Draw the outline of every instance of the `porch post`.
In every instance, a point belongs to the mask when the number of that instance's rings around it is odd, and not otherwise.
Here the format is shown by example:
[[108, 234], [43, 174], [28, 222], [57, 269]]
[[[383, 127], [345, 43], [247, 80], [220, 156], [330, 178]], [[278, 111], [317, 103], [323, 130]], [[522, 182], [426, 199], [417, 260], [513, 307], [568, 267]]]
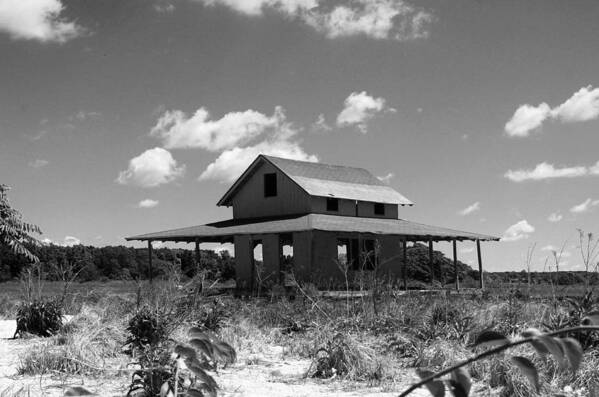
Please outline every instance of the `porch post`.
[[405, 291], [409, 290], [408, 289], [407, 284], [407, 237], [404, 237], [402, 241], [402, 261], [403, 269], [402, 267], [403, 286]]
[[479, 287], [481, 290], [484, 289], [484, 285], [483, 272], [482, 262], [480, 244], [480, 240], [477, 239], [476, 242], [477, 249], [477, 253], [479, 272]]
[[434, 276], [433, 257], [433, 241], [431, 236], [429, 239], [428, 249], [429, 257], [430, 274], [431, 278], [431, 285], [433, 284], [434, 280]]
[[196, 237], [195, 242], [195, 254], [196, 270], [196, 274], [198, 274], [200, 270], [201, 255], [200, 252], [200, 243], [198, 239]]
[[151, 286], [153, 279], [152, 259], [153, 253], [152, 240], [148, 240], [148, 256], [149, 262], [148, 260], [149, 266], [149, 282]]
[[459, 277], [457, 259], [457, 243], [455, 239], [453, 241], [453, 253], [454, 271], [455, 283], [456, 291], [459, 292]]

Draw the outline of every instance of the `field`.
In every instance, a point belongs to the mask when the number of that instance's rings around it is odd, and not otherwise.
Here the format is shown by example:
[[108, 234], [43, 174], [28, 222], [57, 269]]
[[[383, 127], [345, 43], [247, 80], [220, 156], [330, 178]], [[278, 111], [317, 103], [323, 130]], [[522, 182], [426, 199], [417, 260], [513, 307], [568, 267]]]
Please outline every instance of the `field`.
[[[184, 344], [189, 327], [199, 326], [231, 345], [237, 353], [237, 362], [211, 373], [219, 386], [218, 395], [231, 396], [375, 396], [396, 396], [417, 380], [416, 368], [439, 370], [473, 355], [473, 340], [481, 331], [491, 328], [513, 338], [529, 327], [550, 330], [580, 324], [580, 319], [597, 301], [595, 295], [567, 300], [555, 297], [551, 286], [535, 286], [532, 298], [526, 298], [526, 287], [497, 286], [484, 293], [476, 292], [423, 294], [419, 293], [402, 294], [382, 287], [374, 300], [371, 296], [335, 300], [320, 298], [309, 285], [295, 291], [293, 300], [281, 293], [259, 298], [235, 298], [226, 294], [214, 295], [197, 292], [172, 280], [164, 280], [151, 287], [144, 283], [138, 306], [137, 283], [116, 281], [73, 284], [66, 302], [66, 314], [72, 316], [54, 336], [43, 338], [30, 336], [17, 339], [3, 339], [13, 337], [17, 302], [23, 297], [20, 284], [15, 282], [0, 284], [0, 358], [0, 396], [62, 396], [69, 387], [82, 385], [99, 395], [125, 396], [138, 358], [126, 352], [129, 321], [140, 308], [157, 315], [164, 324], [168, 338]], [[583, 361], [576, 375], [560, 367], [553, 359], [536, 355], [530, 346], [514, 347], [510, 353], [530, 358], [541, 375], [541, 390], [537, 395], [526, 377], [502, 354], [468, 366], [474, 383], [471, 395], [490, 396], [519, 396], [548, 395], [587, 396], [599, 386], [599, 339], [585, 335]], [[62, 293], [61, 283], [45, 283], [43, 296], [51, 297]], [[559, 293], [579, 297], [583, 288], [579, 286]], [[426, 389], [420, 388], [410, 395], [427, 396]], [[166, 341], [161, 348], [168, 352], [174, 346]]]

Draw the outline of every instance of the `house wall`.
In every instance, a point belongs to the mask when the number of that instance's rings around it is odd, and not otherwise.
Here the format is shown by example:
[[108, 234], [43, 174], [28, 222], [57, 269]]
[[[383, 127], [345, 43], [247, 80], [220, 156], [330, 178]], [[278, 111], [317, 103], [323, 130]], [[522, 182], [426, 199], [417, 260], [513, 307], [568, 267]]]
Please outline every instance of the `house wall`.
[[338, 211], [326, 211], [327, 205], [327, 198], [318, 196], [311, 196], [311, 212], [316, 213], [336, 215], [349, 216], [356, 216], [356, 209], [355, 200], [339, 199]]
[[[310, 196], [289, 178], [269, 163], [263, 162], [242, 186], [232, 199], [233, 213], [233, 218], [248, 218], [274, 216], [306, 213], [310, 212]], [[276, 173], [277, 177], [277, 196], [273, 197], [264, 197], [264, 173]]]
[[385, 215], [376, 215], [374, 212], [374, 202], [358, 201], [358, 216], [363, 217], [379, 218], [398, 219], [398, 204], [384, 204], [385, 208]]
[[[327, 211], [326, 208], [327, 197], [311, 196], [311, 212], [325, 214], [347, 216], [356, 216], [356, 200], [339, 199], [339, 211]], [[397, 219], [398, 217], [398, 204], [384, 204], [385, 208], [385, 215], [376, 215], [374, 212], [374, 202], [358, 201], [357, 206], [357, 216], [362, 217]]]

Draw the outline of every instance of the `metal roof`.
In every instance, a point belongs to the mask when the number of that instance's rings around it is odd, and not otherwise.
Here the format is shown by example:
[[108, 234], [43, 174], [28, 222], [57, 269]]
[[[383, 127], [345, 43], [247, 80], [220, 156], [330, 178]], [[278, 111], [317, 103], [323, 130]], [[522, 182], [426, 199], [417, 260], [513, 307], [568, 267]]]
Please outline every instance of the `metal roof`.
[[230, 205], [233, 196], [262, 161], [267, 161], [277, 168], [310, 195], [315, 196], [332, 197], [355, 200], [404, 205], [414, 205], [411, 201], [398, 192], [375, 177], [367, 169], [295, 160], [263, 155], [259, 155], [243, 174], [237, 180], [219, 201], [218, 205]]
[[400, 219], [386, 219], [342, 216], [319, 214], [305, 214], [285, 217], [241, 220], [233, 219], [209, 224], [140, 235], [126, 238], [126, 240], [136, 240], [145, 241], [149, 240], [191, 242], [197, 240], [203, 242], [218, 242], [231, 241], [234, 235], [249, 235], [279, 233], [286, 233], [316, 230], [321, 231], [383, 235], [392, 235], [404, 237], [411, 241], [424, 241], [431, 239], [436, 241], [467, 240], [498, 241], [499, 237], [461, 231], [440, 227], [411, 222]]

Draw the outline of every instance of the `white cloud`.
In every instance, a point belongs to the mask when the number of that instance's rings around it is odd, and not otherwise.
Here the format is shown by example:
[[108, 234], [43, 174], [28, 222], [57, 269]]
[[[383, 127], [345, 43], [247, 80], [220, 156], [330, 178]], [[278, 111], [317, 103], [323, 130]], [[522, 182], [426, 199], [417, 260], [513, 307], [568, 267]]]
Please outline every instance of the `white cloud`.
[[47, 166], [49, 163], [49, 161], [41, 159], [38, 159], [28, 162], [28, 166], [34, 168], [41, 168]]
[[534, 232], [535, 228], [526, 221], [528, 220], [522, 220], [507, 228], [502, 237], [500, 241], [516, 241], [529, 238], [530, 234]]
[[545, 119], [547, 118], [551, 111], [549, 106], [545, 103], [535, 106], [537, 107], [526, 104], [520, 106], [509, 121], [505, 124], [505, 131], [509, 136], [522, 137], [528, 136], [530, 132], [540, 127]]
[[524, 137], [528, 136], [530, 132], [540, 127], [546, 120], [551, 119], [565, 123], [590, 121], [599, 117], [599, 88], [594, 88], [590, 86], [583, 87], [560, 105], [550, 109], [548, 104], [542, 103], [536, 107], [528, 104], [521, 105], [516, 111], [510, 120], [506, 123], [505, 130], [508, 135], [514, 137]]
[[599, 175], [599, 160], [596, 164], [590, 167], [589, 168], [589, 173], [593, 175]]
[[549, 222], [556, 223], [562, 220], [563, 218], [563, 216], [561, 214], [557, 213], [551, 213], [548, 217], [547, 219]]
[[599, 205], [599, 200], [592, 200], [590, 197], [583, 202], [570, 208], [570, 212], [575, 213], [583, 213], [588, 211], [593, 207]]
[[590, 85], [586, 87], [583, 87], [562, 104], [552, 110], [552, 116], [563, 122], [582, 122], [592, 120], [599, 117], [599, 87], [594, 89]]
[[395, 174], [390, 172], [384, 176], [378, 176], [377, 178], [383, 182], [387, 184], [389, 184], [391, 180], [395, 175]]
[[461, 253], [462, 253], [466, 254], [474, 252], [474, 247], [471, 247], [467, 248], [462, 248], [458, 251]]
[[116, 181], [121, 184], [130, 184], [145, 187], [154, 187], [159, 185], [168, 183], [180, 177], [184, 174], [185, 167], [183, 165], [179, 166], [169, 151], [157, 147], [148, 150], [130, 160], [128, 169], [120, 173]]
[[555, 246], [551, 245], [547, 245], [543, 247], [542, 246], [541, 251], [557, 251], [557, 248]]
[[80, 245], [81, 243], [80, 239], [77, 238], [72, 236], [65, 236], [64, 240], [56, 242], [48, 238], [44, 238], [41, 242], [45, 245], [55, 245], [67, 247], [71, 247], [76, 245]]
[[320, 114], [317, 118], [317, 119], [312, 125], [312, 131], [317, 132], [327, 132], [333, 129], [332, 128], [332, 127], [328, 125], [325, 118], [323, 114]]
[[138, 205], [139, 208], [151, 208], [156, 207], [159, 203], [159, 201], [158, 200], [148, 199], [144, 199], [139, 202]]
[[360, 92], [353, 92], [344, 100], [344, 107], [337, 117], [336, 123], [338, 127], [355, 126], [363, 133], [367, 133], [367, 122], [371, 119], [378, 113], [382, 112], [385, 108], [385, 99], [381, 97], [376, 98], [369, 95], [364, 91]]
[[476, 202], [472, 204], [460, 211], [459, 210], [459, 214], [465, 216], [471, 214], [480, 210], [480, 202], [476, 201], [478, 202]]
[[63, 43], [82, 34], [84, 30], [76, 24], [61, 17], [61, 14], [65, 8], [61, 0], [2, 0], [0, 3], [0, 31], [7, 33], [14, 39], [35, 40], [42, 42], [54, 42]]
[[583, 176], [588, 174], [588, 167], [580, 166], [559, 168], [555, 168], [552, 164], [542, 162], [533, 169], [527, 170], [514, 170], [516, 171], [508, 170], [504, 175], [505, 177], [515, 182], [520, 182], [528, 180], [539, 180], [561, 178], [570, 178]]
[[184, 112], [177, 110], [165, 112], [159, 119], [150, 134], [162, 138], [164, 146], [169, 149], [176, 148], [201, 148], [211, 151], [218, 151], [235, 147], [246, 143], [270, 129], [275, 128], [285, 120], [284, 110], [278, 106], [270, 117], [253, 110], [248, 110], [241, 112], [231, 112], [216, 120], [210, 120], [209, 111], [202, 107], [195, 112], [190, 118]]
[[238, 178], [241, 174], [259, 154], [269, 155], [298, 160], [310, 161], [314, 162], [318, 161], [316, 156], [307, 154], [296, 142], [292, 142], [286, 139], [276, 139], [272, 141], [266, 140], [255, 145], [241, 148], [237, 147], [225, 151], [218, 156], [215, 161], [208, 165], [206, 169], [200, 174], [199, 180], [217, 180], [221, 182], [231, 182]]
[[69, 246], [69, 247], [82, 244], [81, 243], [81, 242], [78, 238], [71, 236], [65, 236], [63, 243], [61, 245], [65, 246]]
[[226, 6], [242, 14], [253, 16], [261, 16], [266, 9], [278, 12], [291, 19], [299, 20], [330, 38], [343, 37], [361, 35], [376, 39], [390, 39], [402, 41], [428, 37], [430, 26], [434, 18], [428, 11], [416, 8], [404, 0], [355, 0], [341, 4], [332, 4], [323, 0], [198, 0], [209, 6], [218, 5]]
[[102, 117], [102, 113], [95, 111], [91, 111], [79, 110], [78, 112], [70, 116], [69, 117], [69, 121], [84, 121], [92, 119], [97, 119]]

